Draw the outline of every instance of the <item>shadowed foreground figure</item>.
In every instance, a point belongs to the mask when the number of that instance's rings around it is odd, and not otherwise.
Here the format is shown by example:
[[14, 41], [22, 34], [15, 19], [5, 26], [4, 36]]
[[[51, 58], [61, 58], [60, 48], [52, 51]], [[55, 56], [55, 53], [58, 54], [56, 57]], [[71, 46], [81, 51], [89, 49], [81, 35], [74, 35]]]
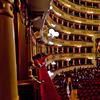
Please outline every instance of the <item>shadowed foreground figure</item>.
[[38, 71], [38, 75], [39, 79], [41, 82], [40, 86], [41, 100], [61, 100], [59, 95], [58, 95], [56, 90], [53, 84], [51, 79], [48, 74], [46, 67], [46, 63], [45, 60], [47, 56], [48, 55], [46, 55], [43, 53], [39, 54], [37, 54], [37, 55], [33, 57], [34, 63], [35, 64]]

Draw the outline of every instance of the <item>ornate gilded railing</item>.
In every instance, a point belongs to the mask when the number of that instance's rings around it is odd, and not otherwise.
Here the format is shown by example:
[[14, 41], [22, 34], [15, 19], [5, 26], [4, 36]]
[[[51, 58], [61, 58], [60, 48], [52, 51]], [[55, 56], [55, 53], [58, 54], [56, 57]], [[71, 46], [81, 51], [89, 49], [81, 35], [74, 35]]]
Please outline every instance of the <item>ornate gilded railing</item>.
[[95, 59], [95, 53], [77, 53], [79, 54], [72, 53], [68, 54], [70, 53], [66, 54], [60, 54], [56, 55], [58, 54], [54, 55], [49, 55], [47, 59], [51, 61], [56, 60], [64, 60], [68, 58], [72, 58], [70, 59], [75, 58], [88, 58]]
[[[54, 5], [52, 5], [53, 6], [53, 12], [56, 14], [56, 13], [60, 13], [62, 15], [60, 17], [64, 19], [67, 19], [67, 20], [73, 21], [73, 22], [76, 22], [76, 19], [77, 21], [81, 21], [81, 23], [83, 23], [83, 24], [93, 24], [93, 25], [98, 25], [100, 23], [100, 20], [90, 20], [85, 18], [80, 18], [80, 17], [77, 17], [72, 15], [70, 15], [62, 11]], [[100, 11], [99, 14], [100, 14]], [[55, 12], [57, 12], [55, 13]], [[85, 13], [85, 12], [84, 13]]]
[[96, 53], [96, 58], [100, 58], [100, 53]]
[[[76, 10], [84, 12], [91, 11], [95, 13], [96, 14], [100, 14], [100, 9], [92, 8], [86, 7], [79, 5], [77, 5], [68, 1], [69, 0], [57, 0], [60, 2], [64, 4], [65, 6], [70, 5], [72, 6], [70, 7]], [[100, 3], [100, 1], [97, 2]], [[89, 0], [89, 1], [90, 1], [91, 0]]]
[[47, 21], [50, 27], [52, 25], [50, 24], [55, 24], [55, 26], [56, 24], [55, 29], [61, 31], [65, 33], [70, 32], [74, 34], [79, 34], [80, 35], [84, 34], [82, 35], [92, 35], [96, 33], [95, 31], [85, 30], [80, 30], [82, 29], [79, 30], [67, 27], [59, 24], [55, 22], [49, 17], [48, 17]]
[[58, 74], [63, 71], [65, 72], [66, 71], [73, 70], [74, 68], [78, 68], [76, 69], [81, 68], [94, 68], [96, 66], [92, 65], [80, 65], [82, 66], [78, 65], [80, 66], [73, 66], [67, 67], [60, 69], [54, 71], [54, 77], [57, 73]]
[[81, 46], [79, 45], [84, 46], [93, 46], [94, 44], [94, 42], [89, 42], [77, 41], [68, 41], [60, 39], [53, 39], [52, 42], [54, 42], [56, 44], [61, 44], [67, 46], [65, 45], [70, 46]]
[[95, 39], [100, 38], [100, 33], [96, 34], [95, 35]]

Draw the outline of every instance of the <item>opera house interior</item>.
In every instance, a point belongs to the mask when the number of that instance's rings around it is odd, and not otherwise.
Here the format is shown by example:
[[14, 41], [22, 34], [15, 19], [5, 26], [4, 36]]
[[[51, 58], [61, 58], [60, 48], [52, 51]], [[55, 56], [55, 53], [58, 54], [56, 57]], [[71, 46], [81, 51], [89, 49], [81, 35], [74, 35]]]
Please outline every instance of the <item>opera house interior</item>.
[[0, 0], [0, 41], [0, 66], [1, 64], [0, 71], [0, 100], [100, 100], [100, 0]]

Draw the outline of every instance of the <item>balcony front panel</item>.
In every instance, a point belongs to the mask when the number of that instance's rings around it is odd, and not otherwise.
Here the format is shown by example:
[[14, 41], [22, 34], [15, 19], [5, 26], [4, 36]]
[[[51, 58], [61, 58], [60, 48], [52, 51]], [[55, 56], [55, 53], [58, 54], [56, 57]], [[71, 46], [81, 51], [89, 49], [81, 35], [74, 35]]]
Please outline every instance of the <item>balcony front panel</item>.
[[64, 46], [81, 46], [79, 45], [84, 46], [93, 46], [94, 44], [94, 42], [88, 42], [76, 41], [69, 41], [58, 39], [53, 39], [52, 42], [54, 42], [56, 44], [62, 44]]
[[95, 39], [96, 39], [100, 38], [100, 33], [96, 34], [95, 35]]
[[100, 3], [100, 0], [81, 0], [84, 1], [89, 2]]
[[[59, 0], [57, 0], [67, 7], [69, 4], [73, 10], [74, 9], [75, 9], [79, 11], [85, 12], [90, 11], [95, 13], [96, 14], [100, 14], [100, 9], [94, 8], [85, 7], [80, 5], [77, 5], [67, 0], [61, 0], [63, 1]], [[100, 1], [97, 2], [100, 3]]]
[[92, 65], [82, 65], [80, 66], [72, 66], [60, 69], [54, 71], [54, 76], [62, 72], [63, 70], [63, 72], [73, 70], [76, 68], [76, 69], [81, 68], [94, 68], [96, 66]]
[[48, 59], [48, 61], [60, 60], [64, 60], [68, 58], [72, 58], [70, 59], [75, 58], [88, 58], [95, 59], [95, 53], [84, 53], [78, 54], [80, 53], [77, 54], [73, 53], [69, 53], [67, 54], [60, 54], [56, 55], [58, 54], [54, 55], [49, 55], [47, 59]]
[[[100, 1], [98, 0], [77, 0], [79, 1], [76, 0], [76, 3], [75, 0], [67, 0], [78, 5], [87, 6], [89, 5], [89, 7], [96, 8], [97, 8], [100, 3]], [[90, 4], [91, 4], [91, 5], [90, 6]]]
[[82, 34], [86, 35], [90, 35], [93, 36], [96, 32], [97, 31], [84, 30], [79, 29], [81, 30], [79, 30], [71, 28], [64, 26], [61, 24], [59, 24], [52, 20], [51, 17], [48, 17], [47, 21], [48, 25], [52, 27], [52, 23], [53, 24], [56, 26], [54, 28], [57, 30], [61, 31], [67, 34], [67, 32], [72, 32], [70, 33], [77, 34], [82, 35]]
[[[55, 6], [53, 4], [53, 8], [55, 9], [51, 10], [55, 13], [56, 16], [56, 13], [60, 13], [62, 15], [60, 17], [66, 20], [66, 19], [75, 23], [76, 23], [80, 22], [84, 24], [89, 24], [93, 25], [91, 24], [95, 25], [99, 25], [100, 21], [100, 20], [91, 20], [84, 18], [82, 18], [74, 16], [67, 14], [59, 9]], [[100, 12], [99, 13], [100, 15]], [[77, 21], [78, 21], [79, 22], [77, 22]]]
[[96, 53], [96, 58], [100, 58], [100, 53]]
[[[61, 11], [66, 13], [64, 14], [68, 14], [74, 16], [75, 16], [86, 19], [95, 20], [99, 20], [100, 19], [99, 15], [100, 15], [100, 13], [98, 14], [97, 14], [94, 12], [86, 11], [88, 12], [83, 12], [79, 10], [74, 9], [73, 10], [69, 4], [67, 7], [63, 4], [61, 2], [55, 1], [54, 0], [54, 5], [53, 3], [52, 7], [54, 6], [55, 7], [56, 5], [56, 8], [53, 8], [53, 9], [57, 10], [55, 9], [58, 8], [57, 11], [59, 9]], [[99, 4], [98, 3], [98, 5], [99, 5]], [[69, 6], [69, 7], [68, 8], [68, 6]]]

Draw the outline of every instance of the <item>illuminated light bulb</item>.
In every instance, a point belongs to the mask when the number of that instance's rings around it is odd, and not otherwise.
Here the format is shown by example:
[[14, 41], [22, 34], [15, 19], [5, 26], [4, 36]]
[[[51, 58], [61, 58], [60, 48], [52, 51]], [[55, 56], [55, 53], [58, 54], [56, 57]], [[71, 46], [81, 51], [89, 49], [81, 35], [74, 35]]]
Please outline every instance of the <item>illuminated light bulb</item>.
[[56, 63], [54, 61], [50, 64], [55, 65]]
[[69, 61], [72, 59], [70, 58], [65, 59], [68, 61]]
[[49, 40], [48, 44], [53, 45], [54, 43], [50, 41]]
[[50, 71], [48, 71], [48, 73], [50, 77], [54, 75], [54, 73]]
[[59, 33], [58, 32], [54, 32], [54, 36], [57, 37], [59, 36]]
[[87, 13], [91, 13], [91, 14], [95, 12], [91, 11], [87, 11]]
[[61, 47], [63, 45], [60, 44], [56, 45]]
[[51, 5], [49, 9], [53, 9], [53, 7]]
[[66, 4], [67, 7], [71, 7], [71, 5]]
[[49, 33], [52, 34], [55, 32], [54, 29], [49, 29]]
[[55, 24], [51, 24], [52, 28], [53, 27], [57, 26]]

